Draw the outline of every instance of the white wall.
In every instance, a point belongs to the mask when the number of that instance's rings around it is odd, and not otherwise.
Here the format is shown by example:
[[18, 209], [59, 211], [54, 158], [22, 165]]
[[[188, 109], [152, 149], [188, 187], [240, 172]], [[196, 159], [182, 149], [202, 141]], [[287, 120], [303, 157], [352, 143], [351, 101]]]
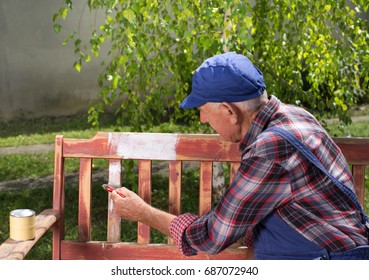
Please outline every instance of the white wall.
[[100, 65], [101, 59], [92, 59], [79, 73], [73, 68], [74, 56], [73, 43], [69, 46], [62, 46], [62, 42], [70, 32], [76, 29], [81, 16], [82, 16], [81, 26], [83, 31], [89, 29], [90, 22], [94, 22], [95, 16], [90, 16], [88, 8], [82, 9], [87, 1], [73, 1], [73, 11], [63, 26], [62, 34], [56, 34], [53, 30], [53, 14], [58, 11], [64, 1], [36, 0], [1, 0], [0, 5], [0, 119], [10, 119], [18, 116], [35, 117], [47, 115], [66, 115], [87, 111], [98, 92], [97, 78], [102, 69]]

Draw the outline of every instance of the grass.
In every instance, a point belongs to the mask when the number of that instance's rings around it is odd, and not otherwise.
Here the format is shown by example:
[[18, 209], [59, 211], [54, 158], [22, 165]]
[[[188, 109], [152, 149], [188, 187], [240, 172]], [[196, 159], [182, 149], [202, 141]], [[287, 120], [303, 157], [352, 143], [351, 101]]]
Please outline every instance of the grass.
[[336, 137], [348, 137], [346, 136], [355, 137], [369, 137], [369, 129], [368, 131], [369, 119], [368, 121], [364, 120], [360, 121], [356, 121], [351, 124], [351, 125], [347, 126], [343, 126], [337, 123], [329, 124], [328, 129], [330, 135]]
[[[98, 131], [129, 131], [128, 127], [117, 127], [112, 116], [107, 116], [102, 120], [100, 128], [91, 128], [87, 123], [85, 114], [71, 117], [45, 118], [34, 120], [25, 120], [19, 119], [6, 123], [0, 121], [0, 147], [54, 143], [55, 135], [60, 134], [73, 138], [90, 138]], [[52, 190], [51, 185], [47, 188], [28, 188], [24, 190], [0, 191], [0, 202], [1, 206], [0, 213], [0, 243], [7, 239], [9, 234], [9, 226], [8, 219], [10, 211], [17, 208], [32, 208], [38, 213], [52, 206]], [[12, 155], [0, 157], [0, 181], [13, 180], [24, 178], [35, 178], [53, 175], [53, 152], [35, 155]], [[92, 201], [92, 240], [104, 240], [106, 235], [106, 219], [107, 215], [106, 202], [107, 193], [99, 187], [104, 181], [95, 181], [94, 186], [102, 191], [94, 191]], [[77, 239], [76, 224], [76, 218], [78, 195], [78, 188], [76, 184], [67, 184], [66, 189], [66, 238]], [[197, 197], [192, 194], [198, 194], [198, 171], [188, 171], [183, 178], [183, 212], [197, 212]], [[341, 127], [336, 123], [329, 124], [328, 129], [331, 135], [336, 136], [350, 135], [354, 137], [369, 137], [369, 121], [358, 121], [347, 127]], [[164, 210], [168, 208], [167, 201], [168, 194], [167, 187], [167, 177], [156, 175], [153, 180], [152, 201], [153, 205]], [[27, 256], [26, 259], [51, 259], [51, 233], [47, 232]], [[137, 234], [137, 227], [135, 223], [124, 222], [122, 229], [122, 241], [134, 241]], [[80, 163], [74, 159], [67, 159], [65, 173], [77, 172]], [[164, 124], [161, 128], [156, 128], [152, 131], [163, 131], [167, 132], [184, 130], [180, 127]], [[153, 242], [165, 242], [166, 237], [153, 230], [151, 238]], [[103, 169], [107, 167], [107, 162], [102, 160], [96, 160], [93, 165], [93, 169]], [[134, 176], [129, 176], [123, 184], [127, 186], [135, 186], [138, 179]], [[365, 208], [369, 211], [369, 180], [367, 186]]]
[[[0, 147], [5, 147], [38, 144], [46, 144], [53, 143], [57, 134], [61, 134], [71, 138], [88, 138], [93, 136], [98, 131], [114, 131], [119, 130], [115, 123], [112, 115], [104, 115], [99, 128], [93, 128], [87, 122], [87, 116], [82, 114], [81, 115], [57, 117], [47, 117], [28, 120], [19, 118], [6, 122], [0, 122]], [[128, 130], [128, 127], [119, 127], [120, 131]]]

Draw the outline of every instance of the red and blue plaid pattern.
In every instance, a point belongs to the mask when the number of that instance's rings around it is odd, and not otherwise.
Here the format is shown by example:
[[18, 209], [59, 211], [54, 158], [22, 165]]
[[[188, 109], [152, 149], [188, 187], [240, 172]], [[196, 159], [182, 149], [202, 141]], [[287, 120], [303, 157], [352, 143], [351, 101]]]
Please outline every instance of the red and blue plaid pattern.
[[325, 248], [329, 251], [338, 252], [348, 250], [367, 243], [366, 231], [361, 221], [361, 217], [355, 206], [328, 178], [283, 138], [271, 132], [261, 133], [268, 127], [278, 126], [290, 132], [298, 138], [314, 153], [329, 172], [345, 185], [354, 190], [353, 179], [347, 163], [340, 150], [315, 118], [308, 112], [298, 107], [284, 104], [272, 95], [269, 102], [256, 116], [251, 127], [240, 144], [242, 155], [241, 165], [234, 180], [225, 193], [220, 202], [213, 210], [201, 217], [190, 214], [179, 215], [172, 223], [170, 228], [171, 234], [183, 254], [188, 255], [194, 255], [198, 250], [211, 254], [216, 254], [243, 237], [246, 246], [252, 246], [253, 228], [269, 214], [274, 212], [291, 227], [308, 239]]

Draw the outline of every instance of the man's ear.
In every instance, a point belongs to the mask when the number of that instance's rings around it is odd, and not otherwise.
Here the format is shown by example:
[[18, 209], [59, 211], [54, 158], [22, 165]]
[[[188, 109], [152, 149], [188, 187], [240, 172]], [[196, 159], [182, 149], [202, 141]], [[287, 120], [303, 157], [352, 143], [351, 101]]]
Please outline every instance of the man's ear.
[[231, 124], [236, 124], [240, 122], [240, 119], [241, 113], [238, 107], [234, 105], [231, 103], [226, 102], [222, 102], [221, 105], [221, 110], [223, 110], [223, 112], [222, 112], [225, 117], [228, 117]]

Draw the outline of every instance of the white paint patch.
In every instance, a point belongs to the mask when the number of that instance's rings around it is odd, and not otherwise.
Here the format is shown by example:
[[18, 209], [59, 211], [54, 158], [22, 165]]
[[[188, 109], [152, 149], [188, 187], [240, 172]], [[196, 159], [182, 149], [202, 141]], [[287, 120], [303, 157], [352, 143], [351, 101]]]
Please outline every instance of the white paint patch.
[[113, 212], [114, 206], [114, 201], [110, 198], [109, 197], [110, 202], [109, 200], [108, 209], [109, 213]]
[[176, 159], [176, 146], [178, 139], [178, 134], [160, 133], [109, 133], [109, 146], [112, 152], [123, 158], [130, 159], [174, 160]]
[[121, 172], [121, 166], [120, 162], [113, 162], [109, 164], [109, 173], [112, 174], [120, 174]]

